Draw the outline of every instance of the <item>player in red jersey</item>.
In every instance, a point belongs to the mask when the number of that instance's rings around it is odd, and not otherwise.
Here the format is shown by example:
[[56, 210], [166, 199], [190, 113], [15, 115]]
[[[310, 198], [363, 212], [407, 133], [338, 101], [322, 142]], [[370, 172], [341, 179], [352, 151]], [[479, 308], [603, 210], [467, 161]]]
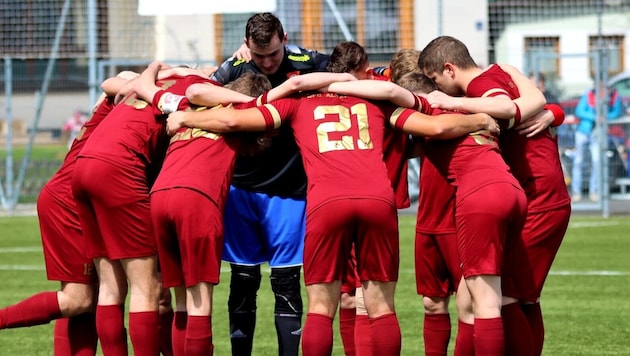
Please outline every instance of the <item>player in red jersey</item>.
[[[360, 279], [356, 271], [356, 262], [354, 253], [352, 253], [345, 271], [342, 285], [339, 309], [341, 338], [344, 345], [344, 351], [347, 356], [351, 356], [357, 354], [366, 355], [370, 354], [371, 335], [368, 315], [363, 302]], [[399, 209], [410, 207], [407, 178], [407, 162], [410, 144], [409, 136], [386, 125], [383, 146], [383, 157], [394, 193], [396, 206]], [[368, 55], [363, 47], [356, 42], [345, 41], [337, 44], [332, 52], [326, 69], [330, 72], [337, 73], [349, 73], [359, 80], [367, 79], [390, 80], [387, 77], [374, 73], [370, 66]]]
[[[507, 298], [502, 309], [506, 330], [507, 347], [509, 352], [524, 352], [526, 346], [532, 342], [520, 336], [526, 334], [517, 326], [520, 310], [524, 311], [530, 326], [534, 342], [534, 349], [528, 353], [540, 354], [542, 347], [542, 318], [538, 302], [544, 281], [566, 230], [570, 214], [570, 198], [564, 184], [555, 135], [553, 129], [545, 129], [525, 135], [517, 130], [506, 130], [501, 137], [501, 145], [503, 156], [527, 195], [527, 220], [519, 238], [510, 240], [507, 251], [504, 282], [502, 288]], [[478, 69], [471, 58], [465, 45], [452, 37], [444, 36], [433, 40], [423, 51], [419, 64], [423, 71], [433, 78], [441, 89], [450, 94], [459, 95], [465, 93], [467, 97], [476, 98], [493, 96], [505, 102], [527, 99], [531, 104], [533, 96], [519, 91], [514, 82], [525, 83], [526, 78], [512, 67], [494, 65], [485, 70]], [[463, 110], [478, 111], [478, 99], [458, 100]], [[560, 111], [552, 109], [555, 118], [561, 119], [563, 115]], [[543, 96], [538, 91], [534, 96]], [[517, 107], [524, 108], [520, 101]], [[521, 302], [521, 309], [515, 301]], [[535, 305], [522, 305], [529, 302]], [[539, 109], [530, 112], [538, 113]]]
[[[421, 151], [420, 158], [419, 192], [414, 251], [415, 261], [415, 272], [417, 292], [421, 296], [424, 310], [423, 333], [425, 355], [429, 356], [446, 355], [451, 334], [451, 322], [449, 308], [450, 298], [456, 291], [461, 278], [457, 248], [457, 240], [455, 220], [455, 187], [449, 183], [432, 162]], [[434, 84], [416, 68], [419, 52], [415, 53], [412, 70], [400, 76], [397, 83], [402, 87], [419, 95], [428, 93], [436, 89]]]
[[[340, 329], [345, 352], [347, 356], [356, 354], [365, 355], [370, 355], [371, 334], [368, 315], [364, 305], [360, 281], [355, 270], [357, 261], [349, 261], [349, 266], [355, 266], [346, 270], [346, 276], [342, 285], [342, 291], [340, 307]], [[332, 52], [327, 70], [335, 72], [348, 72], [352, 74], [358, 79], [373, 79], [386, 81], [399, 79], [400, 73], [410, 66], [417, 66], [418, 51], [410, 50], [401, 50], [394, 55], [389, 67], [369, 68], [369, 58], [363, 47], [355, 42], [340, 42]], [[383, 147], [383, 157], [395, 196], [396, 209], [403, 209], [410, 206], [409, 190], [407, 178], [408, 164], [412, 146], [408, 134], [394, 129], [390, 126], [386, 126]]]
[[[123, 321], [123, 306], [127, 292], [127, 282], [131, 290], [129, 310], [129, 327], [135, 355], [156, 354], [158, 346], [158, 303], [160, 295], [160, 285], [157, 275], [156, 248], [149, 213], [149, 188], [159, 170], [168, 141], [164, 128], [164, 120], [155, 116], [149, 104], [130, 94], [123, 99], [99, 126], [79, 154], [72, 183], [83, 231], [87, 239], [87, 254], [94, 259], [99, 279], [99, 291], [96, 314], [97, 331], [104, 353], [110, 355], [127, 354], [126, 337]], [[190, 75], [183, 77], [175, 76], [164, 79], [161, 83], [170, 93], [181, 94], [192, 83], [206, 81], [202, 76]], [[172, 109], [176, 102], [165, 102], [165, 108]]]
[[332, 320], [338, 305], [341, 280], [353, 238], [357, 248], [357, 260], [373, 334], [373, 349], [376, 354], [396, 354], [400, 352], [400, 333], [393, 305], [393, 293], [398, 270], [397, 222], [392, 190], [382, 159], [382, 139], [386, 117], [399, 126], [419, 127], [427, 134], [458, 135], [476, 128], [493, 126], [495, 122], [485, 115], [472, 118], [455, 115], [439, 120], [432, 120], [420, 113], [406, 109], [396, 110], [395, 106], [387, 105], [380, 107], [366, 100], [332, 94], [306, 93], [297, 97], [282, 99], [258, 108], [242, 110], [221, 109], [197, 113], [173, 113], [168, 120], [169, 131], [183, 126], [193, 126], [219, 132], [245, 130], [263, 130], [278, 127], [283, 121], [290, 121], [303, 157], [309, 183], [307, 195], [307, 231], [305, 253], [305, 278], [309, 300], [309, 311], [304, 332], [303, 353], [308, 354], [329, 354], [332, 350]]
[[[211, 352], [211, 335], [207, 335], [211, 307], [213, 285], [218, 283], [222, 245], [223, 211], [234, 164], [241, 138], [230, 135], [223, 136], [198, 129], [184, 128], [173, 134], [164, 165], [152, 189], [151, 202], [154, 225], [157, 231], [160, 263], [164, 271], [164, 286], [176, 288], [178, 314], [188, 311], [188, 321], [187, 336], [194, 333], [197, 337], [186, 337], [186, 352], [191, 352], [191, 348], [205, 346], [205, 353]], [[312, 86], [319, 87], [333, 81], [355, 79], [348, 75], [320, 75], [297, 77], [290, 79], [257, 101], [262, 101]], [[226, 89], [206, 84], [195, 84], [187, 89], [187, 94], [204, 105], [212, 105], [219, 102], [242, 101], [243, 95], [232, 98], [225, 96]], [[232, 89], [252, 95], [272, 87], [267, 78], [261, 74], [247, 73], [229, 85]], [[142, 98], [153, 98], [152, 102], [159, 102], [161, 93], [153, 83], [159, 63], [155, 62], [143, 73], [136, 90]], [[195, 211], [205, 211], [206, 217], [201, 220], [214, 221], [210, 226], [185, 223], [192, 214], [191, 209]], [[182, 333], [183, 323], [178, 321], [182, 315], [177, 315], [173, 336], [176, 351], [182, 349], [184, 337], [177, 337]], [[200, 300], [199, 304], [192, 304], [190, 300]], [[308, 81], [307, 77], [315, 80], [314, 85]], [[187, 206], [181, 206], [180, 201], [185, 201]], [[195, 217], [193, 222], [199, 221], [199, 217]]]
[[[451, 321], [448, 307], [451, 295], [456, 291], [461, 275], [457, 252], [454, 214], [455, 190], [437, 170], [430, 160], [425, 159], [424, 154], [419, 153], [420, 171], [417, 189], [419, 193], [414, 252], [417, 293], [422, 296], [424, 314], [422, 330], [426, 355], [445, 355], [451, 335]], [[420, 73], [417, 66], [419, 51], [412, 49], [401, 49], [394, 56], [390, 64], [391, 70], [391, 81], [417, 94], [431, 92], [435, 85]]]
[[[525, 198], [515, 179], [509, 174], [509, 170], [502, 160], [496, 143], [489, 132], [477, 132], [467, 136], [447, 141], [431, 139], [427, 143], [424, 151], [431, 163], [437, 167], [441, 175], [449, 180], [457, 189], [456, 197], [458, 208], [472, 207], [470, 208], [457, 210], [457, 235], [459, 250], [465, 268], [463, 272], [471, 271], [475, 273], [484, 268], [498, 272], [497, 267], [484, 265], [478, 262], [476, 253], [482, 252], [488, 254], [489, 258], [500, 262], [502, 251], [501, 245], [508, 229], [519, 230], [518, 217], [524, 213]], [[417, 267], [425, 267], [419, 272], [428, 271], [424, 277], [438, 278], [434, 273], [436, 268], [432, 263], [438, 261], [446, 269], [441, 274], [439, 283], [429, 284], [432, 288], [426, 291], [440, 302], [436, 307], [447, 307], [446, 299], [455, 283], [449, 283], [448, 279], [453, 273], [448, 272], [448, 266], [442, 258], [451, 256], [451, 266], [453, 262], [452, 253], [448, 253], [448, 240], [440, 246], [430, 239], [423, 239], [418, 242], [431, 243], [432, 249], [422, 243], [419, 247], [427, 248], [431, 255], [421, 257], [433, 259], [430, 265], [419, 263]], [[381, 94], [391, 90], [377, 82], [369, 83], [355, 86], [355, 90], [348, 90], [354, 83], [335, 84], [330, 90], [336, 91], [344, 87], [342, 92], [363, 95], [376, 95], [371, 97], [375, 99], [389, 99]], [[484, 201], [491, 199], [497, 203], [491, 204], [494, 214], [485, 213], [484, 224], [491, 226], [496, 225], [502, 227], [491, 233], [476, 226], [470, 227], [472, 221], [480, 221], [484, 210], [476, 207], [479, 195], [484, 197]], [[447, 341], [443, 340], [445, 334], [441, 328], [442, 344], [428, 345], [438, 352], [446, 352]], [[479, 211], [473, 216], [460, 213], [460, 210]], [[481, 171], [482, 182], [470, 179]], [[417, 87], [423, 76], [418, 76], [411, 81]], [[474, 234], [474, 239], [470, 242], [461, 240]], [[503, 206], [503, 214], [496, 214], [498, 206]], [[495, 301], [500, 307], [500, 291]], [[405, 93], [397, 94], [394, 90], [392, 94], [402, 98]], [[488, 191], [497, 192], [498, 195], [488, 194]], [[462, 246], [476, 245], [462, 250]], [[410, 105], [413, 101], [406, 104], [402, 101], [400, 105]], [[440, 324], [449, 323], [448, 318]], [[441, 252], [446, 252], [445, 256], [441, 256]], [[447, 220], [449, 215], [445, 212]]]
[[[470, 160], [470, 157], [476, 157], [485, 155], [489, 157], [481, 160], [487, 163], [493, 160], [499, 163], [495, 165], [488, 164], [497, 174], [494, 179], [494, 184], [502, 180], [498, 177], [504, 177], [504, 181], [510, 185], [518, 187], [517, 183], [509, 174], [505, 174], [508, 170], [501, 160], [498, 150], [486, 152], [481, 148], [480, 144], [464, 145], [460, 142], [465, 142], [465, 138], [460, 140], [454, 140], [449, 143], [438, 140], [430, 140], [434, 142], [438, 142], [438, 146], [427, 150], [429, 156], [434, 156], [439, 150], [435, 149], [442, 147], [441, 151], [445, 151], [446, 156], [454, 156], [448, 159], [433, 159], [442, 166], [442, 173], [445, 177], [449, 177], [449, 172], [447, 168], [452, 170], [450, 174], [451, 179], [455, 185], [459, 181], [458, 188], [460, 198], [467, 198], [468, 205], [473, 200], [465, 190], [472, 190], [473, 193], [477, 194], [475, 185], [469, 185], [470, 179], [465, 180], [463, 185], [460, 179], [455, 179], [459, 176], [463, 176], [463, 173], [477, 171], [480, 169], [471, 164], [475, 161]], [[448, 265], [442, 259], [448, 260], [448, 253], [444, 256], [440, 254], [449, 250], [446, 242], [443, 247], [434, 243], [437, 242], [430, 239], [423, 239], [418, 246], [424, 252], [430, 252], [430, 257], [424, 253], [418, 261], [424, 261], [433, 258], [430, 263], [418, 264], [419, 272], [427, 272], [418, 278], [425, 277], [426, 280], [433, 281], [440, 276], [444, 278], [433, 284], [429, 283], [423, 283], [423, 287], [426, 291], [426, 285], [434, 288], [428, 289], [428, 293], [434, 298], [425, 298], [425, 303], [427, 303], [427, 299], [434, 299], [440, 302], [433, 305], [433, 308], [441, 307], [444, 311], [440, 313], [443, 318], [442, 322], [436, 321], [433, 326], [438, 327], [442, 342], [437, 342], [427, 345], [433, 349], [426, 352], [438, 352], [445, 353], [447, 344], [450, 327], [450, 322], [448, 318], [447, 299], [443, 295], [448, 296], [448, 288], [443, 292], [443, 288], [450, 286], [447, 278], [453, 274], [447, 270]], [[344, 90], [343, 92], [348, 94], [369, 95], [369, 92], [374, 92], [371, 97], [375, 99], [388, 99], [388, 97], [380, 95], [391, 89], [385, 88], [380, 88], [378, 83], [364, 84], [356, 83], [358, 86], [354, 91]], [[419, 82], [423, 79], [421, 74], [417, 74], [414, 78], [408, 79], [409, 84], [415, 88], [420, 89]], [[433, 265], [436, 261], [440, 261], [441, 270], [440, 275], [436, 274], [438, 267]], [[399, 94], [393, 91], [392, 96], [404, 97], [404, 93]], [[343, 83], [341, 87], [353, 86], [355, 83]], [[453, 272], [458, 269], [457, 264], [451, 263]], [[437, 206], [444, 206], [448, 211], [449, 206], [442, 203]], [[450, 287], [457, 286], [457, 282], [453, 283], [451, 279]], [[340, 86], [334, 87], [334, 84], [330, 90], [338, 90]], [[458, 221], [466, 221], [461, 216]], [[450, 201], [448, 195], [444, 201]], [[422, 209], [419, 209], [419, 213], [422, 217]], [[430, 186], [423, 186], [433, 191]], [[467, 155], [465, 151], [472, 151]], [[466, 205], [460, 202], [460, 206]], [[417, 225], [421, 225], [420, 219]], [[357, 91], [356, 89], [362, 89], [362, 91]], [[496, 184], [492, 187], [496, 189]], [[419, 289], [421, 284], [418, 282]], [[449, 161], [450, 165], [445, 163]], [[431, 248], [429, 246], [428, 242], [430, 242]], [[405, 105], [404, 101], [401, 105]], [[457, 199], [461, 201], [465, 199]], [[448, 213], [444, 216], [448, 217]], [[368, 92], [365, 91], [369, 88]], [[451, 258], [451, 261], [455, 260]]]
[[[151, 190], [151, 214], [156, 236], [164, 288], [175, 287], [177, 318], [173, 328], [173, 343], [176, 354], [212, 354], [214, 349], [212, 341], [212, 297], [214, 285], [218, 284], [223, 243], [223, 210], [240, 141], [238, 136], [223, 136], [197, 129], [183, 128], [173, 135], [161, 170]], [[249, 73], [231, 84], [236, 91], [250, 96], [259, 95], [272, 87], [265, 75]], [[235, 93], [230, 97], [232, 91], [210, 84], [209, 88], [214, 90], [213, 100], [215, 105], [224, 102], [240, 102], [254, 98]], [[153, 81], [155, 69], [151, 69], [142, 74]], [[161, 91], [159, 95], [149, 94], [157, 103], [165, 92]], [[181, 319], [186, 313], [186, 321]], [[152, 66], [162, 65], [155, 62]], [[204, 220], [207, 224], [198, 224]]]
[[[261, 281], [261, 264], [268, 263], [271, 270], [269, 279], [275, 302], [273, 313], [278, 343], [279, 356], [298, 356], [302, 325], [303, 307], [301, 292], [301, 275], [305, 222], [305, 206], [306, 178], [296, 144], [288, 128], [282, 128], [261, 139], [268, 147], [252, 156], [238, 156], [236, 163], [232, 183], [225, 210], [225, 244], [222, 258], [230, 263], [231, 271], [230, 293], [228, 299], [229, 325], [233, 356], [251, 356], [256, 324], [257, 294]], [[269, 12], [255, 14], [248, 19], [245, 28], [244, 48], [250, 60], [231, 58], [224, 62], [211, 78], [224, 84], [247, 72], [264, 73], [275, 87], [296, 75], [324, 70], [329, 56], [321, 53], [294, 45], [287, 44], [288, 38], [279, 19]]]
[[[113, 97], [103, 94], [96, 103], [90, 119], [84, 124], [75, 138], [60, 168], [44, 186], [38, 198], [37, 205], [42, 242], [48, 280], [60, 281], [62, 287], [56, 292], [43, 292], [32, 296], [16, 304], [0, 310], [0, 329], [38, 325], [46, 323], [56, 319], [54, 334], [54, 355], [95, 355], [97, 343], [94, 315], [97, 282], [92, 260], [85, 257], [82, 232], [71, 187], [71, 179], [77, 156], [88, 138], [114, 106]], [[132, 72], [122, 72], [116, 77], [121, 80], [128, 80], [138, 75]]]

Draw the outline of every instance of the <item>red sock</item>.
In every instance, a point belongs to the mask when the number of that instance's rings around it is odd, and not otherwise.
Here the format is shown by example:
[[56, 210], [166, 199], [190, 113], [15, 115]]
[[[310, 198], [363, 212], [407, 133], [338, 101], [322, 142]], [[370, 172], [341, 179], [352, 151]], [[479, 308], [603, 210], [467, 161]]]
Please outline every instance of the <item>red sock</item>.
[[142, 356], [150, 356], [159, 355], [160, 352], [159, 347], [160, 344], [159, 339], [159, 314], [157, 310], [153, 311], [135, 312], [129, 312], [129, 333], [135, 355]]
[[96, 314], [96, 326], [101, 348], [104, 354], [116, 356], [128, 356], [126, 329], [124, 327], [124, 305], [97, 305]]
[[176, 356], [185, 356], [185, 339], [187, 320], [188, 316], [187, 312], [183, 311], [176, 311], [174, 315], [171, 334], [172, 340], [173, 354]]
[[501, 311], [503, 323], [505, 340], [505, 351], [507, 355], [522, 356], [532, 356], [534, 351], [533, 348], [533, 340], [531, 330], [528, 321], [518, 303], [513, 303], [503, 306]]
[[55, 321], [54, 331], [53, 342], [54, 355], [72, 355], [71, 350], [70, 342], [68, 334], [69, 320], [68, 318], [60, 318]]
[[465, 323], [459, 320], [454, 353], [454, 356], [475, 356], [474, 331], [474, 325], [472, 324]]
[[446, 356], [451, 333], [451, 329], [450, 314], [425, 314], [424, 319], [423, 333], [425, 348], [425, 356]]
[[374, 318], [370, 318], [370, 322], [372, 345], [372, 353], [375, 355], [400, 355], [401, 351], [401, 333], [398, 319], [395, 312]]
[[57, 298], [57, 292], [43, 292], [34, 295], [16, 304], [12, 305], [0, 310], [0, 329], [9, 328], [14, 328], [39, 325], [48, 323], [51, 321], [62, 317]]
[[534, 352], [534, 356], [538, 356], [542, 354], [544, 339], [544, 324], [541, 307], [539, 303], [533, 304], [522, 304], [521, 307], [527, 320], [529, 325], [532, 332], [532, 336]]
[[172, 336], [171, 335], [174, 316], [174, 313], [172, 309], [171, 309], [159, 315], [159, 324], [160, 346], [160, 352], [162, 356], [173, 356]]
[[333, 334], [332, 329], [333, 319], [325, 315], [313, 313], [307, 313], [302, 336], [302, 352], [303, 356], [308, 356], [331, 355], [333, 346]]
[[355, 330], [355, 326], [356, 308], [345, 309], [347, 308], [340, 308], [339, 313], [340, 332], [345, 354], [347, 356], [356, 356], [355, 347], [354, 337]]
[[355, 346], [356, 354], [363, 356], [372, 356], [372, 339], [371, 334], [370, 321], [368, 316], [364, 314], [357, 314], [355, 321], [355, 335], [354, 333], [355, 342], [354, 340]]
[[505, 341], [503, 323], [501, 317], [486, 319], [475, 318], [474, 325], [474, 346], [476, 354], [487, 356], [505, 356]]
[[212, 334], [211, 316], [192, 316], [188, 315], [185, 338], [185, 354], [188, 356], [201, 356], [212, 355], [213, 351]]
[[74, 317], [57, 319], [55, 323], [54, 334], [54, 355], [89, 356], [93, 356], [96, 354], [98, 338], [96, 331], [95, 317], [94, 313], [84, 313]]

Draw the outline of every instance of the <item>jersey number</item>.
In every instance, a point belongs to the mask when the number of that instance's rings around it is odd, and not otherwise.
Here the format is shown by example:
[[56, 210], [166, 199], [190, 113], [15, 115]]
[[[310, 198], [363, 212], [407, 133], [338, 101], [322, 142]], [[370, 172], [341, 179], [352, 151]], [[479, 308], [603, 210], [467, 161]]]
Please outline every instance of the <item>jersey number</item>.
[[[356, 140], [356, 148], [361, 149], [372, 149], [373, 145], [369, 133], [367, 106], [364, 103], [356, 104], [349, 108], [339, 105], [319, 106], [314, 110], [315, 120], [321, 120], [326, 118], [326, 115], [337, 115], [339, 121], [333, 122], [323, 122], [317, 126], [317, 136], [320, 153], [339, 150], [355, 150], [355, 139], [350, 131], [352, 124], [352, 115], [356, 116], [356, 120], [358, 127], [358, 137]], [[339, 139], [330, 139], [330, 133], [345, 133], [341, 134]]]

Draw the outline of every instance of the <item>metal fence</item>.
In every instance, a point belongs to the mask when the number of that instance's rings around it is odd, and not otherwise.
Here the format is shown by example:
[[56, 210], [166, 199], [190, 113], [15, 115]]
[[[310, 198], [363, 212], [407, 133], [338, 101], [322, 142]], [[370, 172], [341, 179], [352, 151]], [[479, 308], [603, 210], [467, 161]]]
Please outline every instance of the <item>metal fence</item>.
[[[630, 45], [630, 0], [467, 0], [397, 0], [276, 0], [275, 12], [282, 21], [290, 41], [328, 54], [338, 41], [352, 39], [364, 45], [374, 63], [385, 64], [399, 48], [421, 48], [436, 36], [446, 34], [458, 37], [468, 44], [472, 55], [482, 66], [495, 62], [510, 63], [526, 73], [541, 72], [548, 78], [548, 84], [562, 101], [569, 102], [597, 80], [630, 70], [630, 56], [625, 52]], [[184, 64], [220, 63], [242, 44], [246, 19], [253, 13], [197, 13], [192, 8], [189, 15], [142, 16], [138, 14], [138, 0], [0, 0], [0, 93], [0, 121], [5, 128], [0, 135], [7, 143], [6, 150], [10, 151], [11, 135], [25, 137], [28, 145], [37, 144], [36, 134], [43, 131], [57, 137], [62, 123], [76, 110], [88, 111], [97, 96], [100, 80], [122, 69], [141, 69], [143, 65], [155, 59]], [[612, 144], [602, 141], [602, 151], [607, 155], [610, 174], [603, 181], [609, 182], [610, 192], [618, 195], [624, 187], [618, 179], [628, 176], [623, 171], [629, 146], [626, 135]], [[12, 172], [15, 178], [0, 180], [2, 191], [8, 191], [7, 184], [34, 186], [43, 179], [30, 176], [39, 170], [21, 166], [5, 159], [3, 173], [5, 177]], [[561, 151], [566, 167], [571, 165], [571, 126], [561, 129]], [[4, 208], [10, 208], [16, 197], [1, 196]], [[594, 53], [606, 52], [606, 61], [595, 61]], [[24, 171], [24, 181], [19, 183], [20, 171]], [[31, 194], [20, 188], [20, 194]]]

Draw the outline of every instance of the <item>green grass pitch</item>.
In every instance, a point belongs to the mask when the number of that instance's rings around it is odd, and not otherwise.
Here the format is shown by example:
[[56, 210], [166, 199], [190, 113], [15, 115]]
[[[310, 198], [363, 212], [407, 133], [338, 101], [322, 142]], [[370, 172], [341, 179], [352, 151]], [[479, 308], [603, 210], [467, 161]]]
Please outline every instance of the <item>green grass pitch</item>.
[[[630, 355], [630, 303], [628, 297], [630, 290], [630, 219], [621, 216], [608, 219], [593, 217], [574, 216], [543, 293], [542, 304], [546, 322], [546, 340], [544, 355]], [[59, 284], [46, 280], [36, 217], [7, 217], [0, 220], [0, 307], [11, 304], [40, 291], [57, 289]], [[404, 215], [400, 217], [401, 233], [401, 271], [396, 300], [396, 307], [403, 335], [403, 355], [423, 355], [421, 298], [416, 295], [413, 271], [413, 236], [415, 216]], [[0, 331], [0, 355], [24, 355], [35, 356], [52, 354], [52, 324], [35, 327]], [[254, 355], [277, 355], [275, 328], [273, 324], [273, 298], [266, 269], [259, 295], [257, 324], [254, 348]], [[225, 271], [222, 275], [223, 282], [215, 290], [213, 324], [215, 355], [230, 355], [226, 308], [229, 274]], [[341, 341], [336, 330], [333, 355], [342, 355]], [[450, 352], [455, 344], [451, 339]]]

